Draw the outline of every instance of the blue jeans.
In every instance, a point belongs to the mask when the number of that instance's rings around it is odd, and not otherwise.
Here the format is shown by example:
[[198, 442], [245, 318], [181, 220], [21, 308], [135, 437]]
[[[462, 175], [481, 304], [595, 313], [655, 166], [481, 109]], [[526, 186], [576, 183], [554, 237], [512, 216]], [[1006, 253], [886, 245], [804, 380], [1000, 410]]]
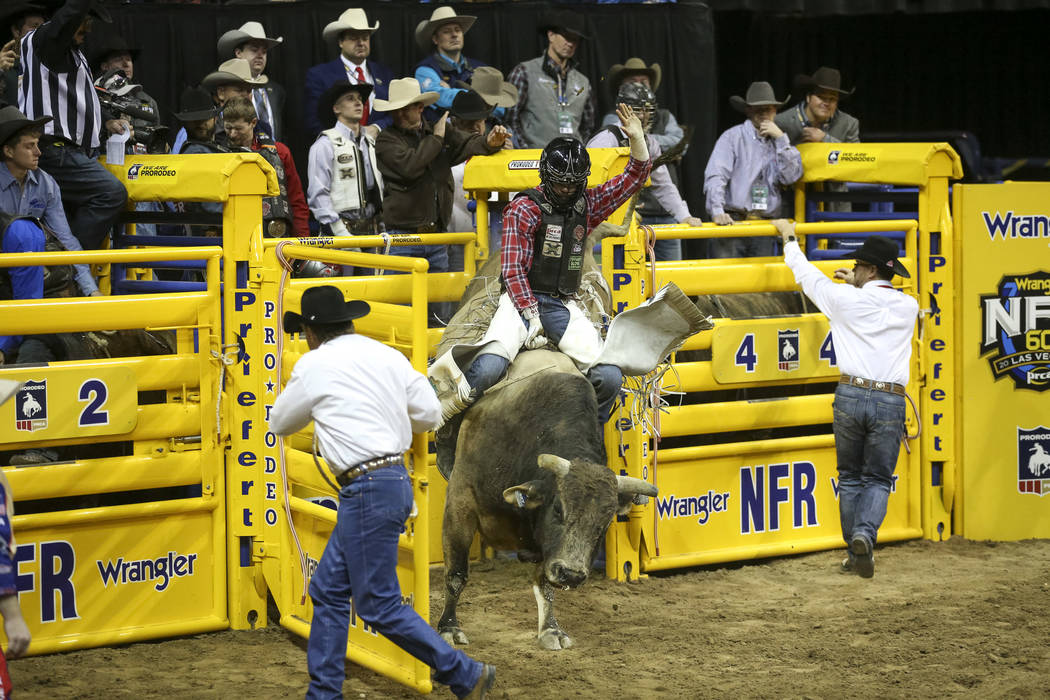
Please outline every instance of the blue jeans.
[[887, 505], [905, 426], [905, 397], [898, 395], [851, 385], [839, 384], [835, 392], [833, 429], [835, 438], [839, 481], [839, 505], [842, 536], [847, 543], [856, 535], [863, 535], [874, 545], [877, 539], [877, 532], [886, 514]]
[[[12, 222], [2, 234], [2, 253], [44, 252], [46, 240], [43, 229], [32, 220], [21, 219]], [[43, 295], [44, 267], [39, 266], [19, 266], [6, 268], [12, 288], [12, 299], [40, 299]], [[12, 336], [0, 335], [0, 349], [7, 357], [7, 363], [12, 362], [15, 352], [22, 340], [22, 336]]]
[[127, 193], [122, 183], [96, 160], [85, 155], [77, 149], [68, 145], [58, 146], [52, 144], [41, 147], [39, 167], [52, 176], [60, 186], [63, 203], [69, 213], [68, 222], [71, 230], [85, 250], [99, 249], [126, 203]]
[[[591, 368], [586, 375], [594, 388], [598, 404], [598, 414], [601, 421], [606, 422], [610, 416], [612, 407], [620, 391], [623, 376], [620, 368], [613, 365], [602, 364]], [[467, 381], [479, 396], [503, 377], [509, 364], [506, 359], [498, 355], [483, 353], [476, 357], [464, 374]], [[553, 344], [558, 345], [568, 326], [570, 315], [568, 310], [560, 300], [545, 294], [535, 294], [539, 304], [539, 316], [546, 336]]]
[[413, 501], [411, 481], [403, 465], [396, 465], [372, 472], [352, 481], [340, 491], [337, 522], [308, 588], [314, 607], [307, 652], [308, 667], [311, 681], [306, 698], [341, 698], [345, 674], [345, 663], [352, 597], [357, 617], [404, 650], [435, 670], [434, 679], [446, 685], [459, 697], [468, 694], [480, 677], [483, 665], [446, 643], [436, 631], [411, 608], [403, 603], [396, 571], [398, 556], [398, 539], [411, 510]]
[[[391, 246], [388, 254], [405, 257], [418, 257], [427, 259], [429, 263], [429, 273], [450, 271], [448, 245], [409, 245], [407, 246]], [[450, 302], [433, 302], [428, 305], [429, 325], [433, 327], [435, 319], [440, 322], [437, 325], [445, 325], [450, 320], [454, 310], [454, 305]], [[413, 232], [391, 228], [387, 233], [394, 234], [407, 234]], [[404, 274], [399, 272], [389, 271], [388, 274]]]

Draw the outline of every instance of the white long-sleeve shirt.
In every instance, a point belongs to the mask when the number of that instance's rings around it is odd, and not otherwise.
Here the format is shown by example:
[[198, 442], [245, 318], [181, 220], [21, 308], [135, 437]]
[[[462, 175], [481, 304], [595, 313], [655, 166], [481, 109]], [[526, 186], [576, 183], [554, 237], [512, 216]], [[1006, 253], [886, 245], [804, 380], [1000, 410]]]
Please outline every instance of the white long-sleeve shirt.
[[405, 356], [398, 351], [370, 338], [356, 334], [347, 334], [328, 341], [302, 356], [294, 367], [290, 380], [277, 399], [270, 413], [270, 430], [279, 435], [289, 435], [303, 428], [313, 419], [319, 449], [334, 473], [338, 474], [359, 463], [382, 456], [405, 452], [411, 445], [412, 433], [436, 429], [441, 419], [440, 403], [426, 376], [416, 371]]
[[838, 367], [842, 373], [877, 381], [893, 382], [903, 385], [908, 383], [913, 334], [919, 305], [915, 299], [897, 290], [888, 281], [870, 280], [861, 289], [852, 285], [836, 283], [806, 259], [797, 242], [789, 242], [784, 247], [785, 261], [805, 293], [829, 319]]

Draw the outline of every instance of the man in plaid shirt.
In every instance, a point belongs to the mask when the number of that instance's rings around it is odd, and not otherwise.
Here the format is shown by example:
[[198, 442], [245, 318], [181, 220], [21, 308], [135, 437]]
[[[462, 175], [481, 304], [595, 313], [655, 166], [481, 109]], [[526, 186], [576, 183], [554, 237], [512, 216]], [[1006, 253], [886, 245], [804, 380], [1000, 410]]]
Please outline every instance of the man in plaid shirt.
[[642, 126], [628, 104], [617, 106], [618, 117], [629, 138], [631, 159], [622, 174], [594, 188], [585, 189], [590, 169], [590, 158], [581, 142], [567, 137], [556, 138], [545, 147], [539, 164], [541, 186], [519, 194], [504, 212], [502, 275], [506, 288], [477, 355], [464, 374], [472, 390], [466, 399], [443, 401], [444, 420], [448, 420], [498, 381], [521, 348], [538, 349], [549, 341], [573, 360], [594, 386], [601, 418], [607, 421], [623, 380], [620, 368], [610, 365], [592, 366], [602, 347], [602, 339], [577, 302], [587, 235], [643, 186], [652, 166]]

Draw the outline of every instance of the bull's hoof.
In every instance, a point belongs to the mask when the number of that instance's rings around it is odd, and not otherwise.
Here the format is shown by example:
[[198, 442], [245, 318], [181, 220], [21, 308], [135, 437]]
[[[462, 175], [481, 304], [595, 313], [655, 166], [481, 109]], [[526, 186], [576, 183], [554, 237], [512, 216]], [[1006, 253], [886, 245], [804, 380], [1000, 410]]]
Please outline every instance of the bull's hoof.
[[549, 628], [539, 634], [538, 638], [541, 648], [554, 651], [566, 649], [572, 646], [573, 642], [571, 638], [559, 629]]
[[469, 645], [469, 640], [463, 631], [459, 628], [446, 628], [439, 631], [442, 638], [450, 645]]

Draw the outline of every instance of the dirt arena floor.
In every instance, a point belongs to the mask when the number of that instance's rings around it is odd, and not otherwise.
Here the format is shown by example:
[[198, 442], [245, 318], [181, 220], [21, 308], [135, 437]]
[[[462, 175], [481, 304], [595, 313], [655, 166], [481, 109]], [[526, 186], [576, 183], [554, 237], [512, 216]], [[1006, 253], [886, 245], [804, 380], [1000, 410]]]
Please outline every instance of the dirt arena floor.
[[[460, 609], [460, 619], [472, 641], [466, 651], [499, 667], [494, 698], [722, 698], [755, 697], [832, 698], [1044, 698], [1050, 695], [1050, 541], [987, 543], [954, 539], [946, 543], [914, 542], [886, 546], [876, 551], [876, 578], [867, 580], [837, 572], [841, 552], [828, 552], [653, 576], [630, 586], [595, 578], [576, 591], [558, 593], [558, 618], [577, 646], [560, 652], [541, 651], [535, 643], [536, 608], [526, 582], [531, 567], [510, 561], [487, 562], [474, 571]], [[224, 632], [174, 640], [16, 660], [10, 666], [18, 698], [300, 698], [308, 682], [303, 642], [278, 626], [255, 632]], [[414, 698], [417, 694], [350, 663], [345, 698]], [[432, 577], [433, 619], [440, 611], [439, 570]], [[434, 696], [451, 697], [445, 688], [437, 688]]]

